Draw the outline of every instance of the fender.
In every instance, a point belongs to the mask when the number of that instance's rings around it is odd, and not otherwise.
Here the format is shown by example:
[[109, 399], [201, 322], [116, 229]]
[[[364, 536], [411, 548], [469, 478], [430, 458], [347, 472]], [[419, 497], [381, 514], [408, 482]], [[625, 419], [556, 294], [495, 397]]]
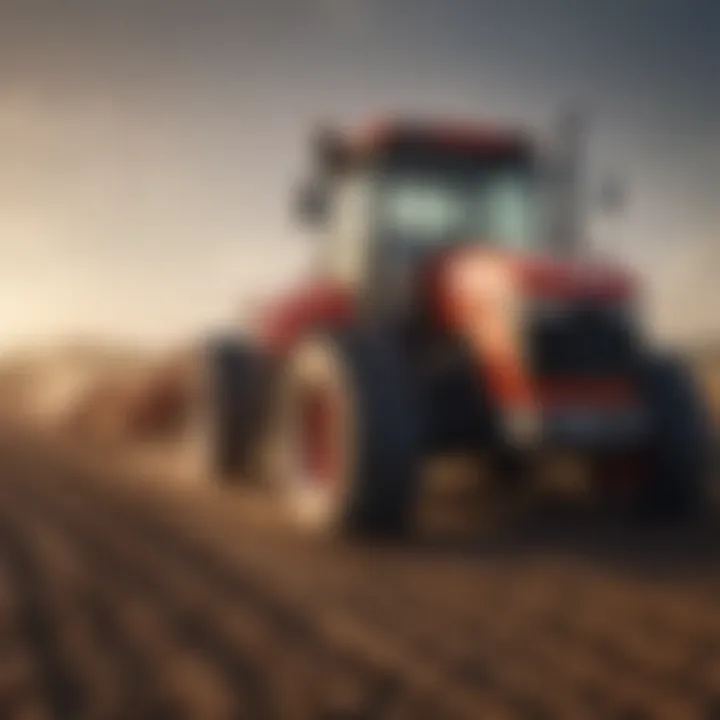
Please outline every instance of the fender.
[[315, 329], [337, 330], [346, 328], [355, 321], [357, 305], [355, 294], [336, 283], [322, 282], [307, 285], [284, 295], [274, 301], [262, 311], [258, 322], [255, 340], [259, 350], [272, 357], [282, 357], [303, 336]]

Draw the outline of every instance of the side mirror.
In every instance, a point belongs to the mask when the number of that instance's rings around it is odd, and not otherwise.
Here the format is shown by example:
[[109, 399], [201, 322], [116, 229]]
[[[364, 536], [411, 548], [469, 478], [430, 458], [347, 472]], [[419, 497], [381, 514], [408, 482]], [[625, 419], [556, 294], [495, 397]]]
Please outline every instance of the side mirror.
[[347, 148], [340, 133], [332, 127], [326, 126], [321, 126], [316, 129], [311, 146], [312, 148], [313, 159], [321, 173], [331, 175], [342, 170], [348, 160]]
[[325, 186], [316, 181], [306, 181], [300, 185], [296, 193], [295, 200], [294, 215], [298, 219], [305, 225], [312, 226], [318, 226], [325, 220], [328, 214], [328, 194]]

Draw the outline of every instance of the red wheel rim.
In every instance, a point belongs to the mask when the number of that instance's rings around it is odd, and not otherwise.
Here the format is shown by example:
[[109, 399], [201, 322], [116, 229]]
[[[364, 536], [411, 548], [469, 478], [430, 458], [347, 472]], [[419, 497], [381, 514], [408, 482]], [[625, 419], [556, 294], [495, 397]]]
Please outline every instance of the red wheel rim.
[[337, 479], [340, 455], [339, 442], [339, 416], [337, 400], [325, 389], [309, 389], [302, 394], [299, 403], [299, 461], [304, 481], [312, 484], [325, 485], [334, 485]]

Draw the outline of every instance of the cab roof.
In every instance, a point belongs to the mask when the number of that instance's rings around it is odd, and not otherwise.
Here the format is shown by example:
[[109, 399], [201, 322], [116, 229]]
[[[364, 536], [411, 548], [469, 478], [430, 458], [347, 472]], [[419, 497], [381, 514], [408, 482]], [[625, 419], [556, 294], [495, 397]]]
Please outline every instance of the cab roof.
[[397, 117], [375, 119], [350, 129], [326, 128], [321, 129], [318, 137], [321, 153], [326, 157], [344, 161], [358, 159], [407, 145], [449, 148], [461, 153], [496, 154], [528, 152], [533, 144], [528, 133], [518, 129], [495, 124], [433, 118], [410, 119]]

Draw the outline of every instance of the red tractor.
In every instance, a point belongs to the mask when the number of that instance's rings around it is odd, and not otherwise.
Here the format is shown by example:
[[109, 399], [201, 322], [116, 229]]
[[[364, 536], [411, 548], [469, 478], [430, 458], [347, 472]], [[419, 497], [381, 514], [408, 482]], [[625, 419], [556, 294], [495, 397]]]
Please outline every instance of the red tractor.
[[573, 451], [595, 468], [598, 484], [617, 485], [622, 478], [628, 502], [644, 511], [681, 514], [695, 507], [701, 494], [707, 433], [704, 410], [686, 368], [652, 349], [638, 328], [636, 279], [621, 268], [580, 257], [552, 219], [553, 197], [577, 197], [570, 187], [548, 182], [547, 164], [532, 139], [518, 131], [440, 122], [392, 122], [376, 124], [357, 133], [322, 132], [315, 143], [312, 177], [300, 193], [299, 217], [317, 231], [319, 262], [307, 285], [270, 305], [248, 338], [220, 338], [207, 345], [203, 429], [205, 459], [213, 474], [252, 476], [262, 447], [274, 466], [270, 476], [295, 517], [322, 528], [363, 533], [394, 533], [406, 530], [418, 490], [418, 468], [427, 457], [450, 452], [483, 453], [490, 458], [499, 482], [514, 483], [547, 451]]

